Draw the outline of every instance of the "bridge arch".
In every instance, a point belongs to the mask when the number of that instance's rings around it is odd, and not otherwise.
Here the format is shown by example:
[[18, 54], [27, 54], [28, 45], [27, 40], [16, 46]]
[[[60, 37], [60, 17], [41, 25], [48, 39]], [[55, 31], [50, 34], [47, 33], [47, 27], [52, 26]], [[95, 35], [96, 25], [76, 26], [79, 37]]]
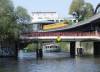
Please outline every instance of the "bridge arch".
[[94, 13], [97, 14], [95, 13], [100, 13], [100, 3], [99, 3], [96, 8]]

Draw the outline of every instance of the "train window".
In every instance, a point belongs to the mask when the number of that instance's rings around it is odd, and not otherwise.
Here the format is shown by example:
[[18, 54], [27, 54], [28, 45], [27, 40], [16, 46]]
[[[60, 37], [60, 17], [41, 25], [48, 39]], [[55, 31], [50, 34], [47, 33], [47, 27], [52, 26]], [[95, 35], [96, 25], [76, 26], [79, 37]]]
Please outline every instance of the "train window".
[[48, 47], [51, 48], [51, 46]]
[[58, 48], [58, 46], [55, 47]]
[[47, 46], [46, 47], [47, 49]]

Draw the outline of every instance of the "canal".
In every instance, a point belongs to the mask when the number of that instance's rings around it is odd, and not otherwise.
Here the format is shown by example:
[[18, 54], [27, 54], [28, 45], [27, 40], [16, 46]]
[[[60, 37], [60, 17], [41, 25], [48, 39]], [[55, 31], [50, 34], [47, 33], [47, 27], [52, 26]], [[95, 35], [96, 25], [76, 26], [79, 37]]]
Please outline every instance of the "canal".
[[43, 60], [36, 60], [35, 55], [35, 53], [19, 53], [19, 57], [16, 61], [16, 59], [6, 58], [0, 58], [0, 72], [100, 72], [100, 57], [96, 58], [92, 57], [82, 57], [70, 58], [67, 53], [44, 53], [44, 57]]

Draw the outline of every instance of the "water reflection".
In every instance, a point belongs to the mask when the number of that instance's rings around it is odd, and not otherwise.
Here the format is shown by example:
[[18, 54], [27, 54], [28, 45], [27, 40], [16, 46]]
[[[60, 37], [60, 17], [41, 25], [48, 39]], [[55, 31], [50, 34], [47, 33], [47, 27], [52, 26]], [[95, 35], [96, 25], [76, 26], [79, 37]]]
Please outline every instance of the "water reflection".
[[[61, 53], [52, 53], [50, 56], [50, 52], [47, 56], [47, 54], [43, 56], [46, 56], [42, 59], [44, 60], [36, 60], [35, 55], [35, 53], [26, 53], [22, 55], [24, 56], [23, 57], [19, 57], [19, 59], [17, 60], [9, 58], [0, 58], [0, 72], [100, 72], [100, 57], [96, 58], [90, 57], [81, 57], [81, 58], [79, 57], [75, 58], [65, 57], [63, 56], [67, 56], [64, 54], [64, 55]], [[61, 57], [62, 55], [63, 57]]]

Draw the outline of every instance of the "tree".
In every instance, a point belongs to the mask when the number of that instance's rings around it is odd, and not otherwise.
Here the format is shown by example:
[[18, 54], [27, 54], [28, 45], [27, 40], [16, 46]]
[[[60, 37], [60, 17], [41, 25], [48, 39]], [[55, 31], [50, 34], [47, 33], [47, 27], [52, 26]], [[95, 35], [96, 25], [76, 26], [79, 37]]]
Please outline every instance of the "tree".
[[21, 7], [17, 7], [14, 11], [14, 7], [13, 4], [11, 0], [0, 0], [0, 40], [2, 40], [10, 38], [14, 39], [18, 38], [20, 30], [22, 30], [20, 29], [24, 27], [20, 24], [25, 24], [29, 23], [30, 19], [30, 17], [27, 12], [27, 10]]
[[26, 9], [20, 6], [18, 6], [15, 10], [17, 18], [17, 23], [20, 24], [28, 24], [30, 22], [31, 18], [28, 13]]
[[[71, 5], [70, 8], [69, 14], [72, 14], [76, 17], [75, 18], [79, 20], [80, 21], [92, 16], [93, 14], [93, 8], [92, 4], [84, 2], [84, 0], [73, 0]], [[74, 13], [75, 14], [73, 14], [73, 13]]]
[[28, 52], [32, 52], [36, 51], [37, 44], [35, 43], [31, 43], [27, 45], [24, 49], [24, 50]]
[[20, 6], [18, 6], [15, 10], [16, 15], [17, 19], [17, 23], [20, 25], [21, 29], [22, 32], [28, 30], [33, 28], [29, 26], [31, 25], [29, 25], [31, 20], [31, 18], [28, 13], [26, 9]]
[[87, 18], [93, 16], [94, 12], [94, 11], [93, 7], [91, 3], [85, 3], [84, 7], [85, 6], [84, 8], [83, 6], [84, 10], [84, 15], [83, 13], [84, 18]]
[[84, 0], [73, 0], [71, 5], [70, 8], [69, 14], [72, 14], [74, 12], [79, 12], [80, 8], [84, 5]]
[[[15, 9], [11, 0], [0, 0], [0, 41], [2, 41], [8, 39], [12, 39], [13, 40], [14, 39], [15, 40], [19, 38], [19, 33], [20, 35], [21, 30], [23, 27], [23, 25], [21, 24], [28, 24], [30, 20], [30, 16], [28, 15], [27, 10], [21, 7], [18, 7]], [[25, 26], [28, 27], [27, 25]]]
[[16, 20], [14, 12], [14, 8], [13, 4], [11, 0], [0, 0], [0, 40], [3, 40], [9, 38], [15, 38], [17, 36], [17, 32], [18, 28], [17, 30]]

